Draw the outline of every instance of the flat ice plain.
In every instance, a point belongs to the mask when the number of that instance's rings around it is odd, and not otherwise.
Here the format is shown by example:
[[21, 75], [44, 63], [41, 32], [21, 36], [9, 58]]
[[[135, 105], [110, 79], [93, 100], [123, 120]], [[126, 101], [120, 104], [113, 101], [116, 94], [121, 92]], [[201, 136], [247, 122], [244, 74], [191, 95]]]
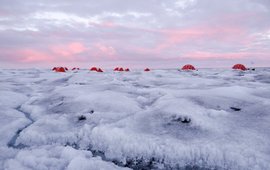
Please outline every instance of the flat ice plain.
[[0, 169], [9, 170], [67, 170], [129, 169], [201, 169], [206, 170], [210, 169], [265, 170], [270, 170], [270, 68], [259, 68], [254, 71], [235, 71], [228, 69], [202, 69], [198, 71], [186, 72], [175, 70], [154, 70], [150, 72], [134, 71], [121, 73], [110, 71], [99, 73], [82, 70], [76, 72], [56, 73], [49, 70], [28, 69], [22, 70], [0, 69]]

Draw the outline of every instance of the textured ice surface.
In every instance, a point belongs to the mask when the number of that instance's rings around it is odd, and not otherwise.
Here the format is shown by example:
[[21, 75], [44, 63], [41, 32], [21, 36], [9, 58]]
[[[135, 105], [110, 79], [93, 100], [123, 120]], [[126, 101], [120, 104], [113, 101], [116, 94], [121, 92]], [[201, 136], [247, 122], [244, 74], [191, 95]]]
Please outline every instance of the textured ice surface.
[[110, 71], [103, 73], [94, 73], [83, 69], [77, 72], [55, 73], [48, 70], [0, 70], [0, 169], [120, 169], [125, 166], [136, 169], [145, 168], [151, 169], [188, 168], [192, 167], [226, 169], [270, 169], [270, 110], [270, 69], [262, 68], [255, 71], [242, 72], [222, 69], [204, 69], [192, 72], [180, 72], [176, 70], [156, 70], [149, 72], [139, 72], [117, 73]]

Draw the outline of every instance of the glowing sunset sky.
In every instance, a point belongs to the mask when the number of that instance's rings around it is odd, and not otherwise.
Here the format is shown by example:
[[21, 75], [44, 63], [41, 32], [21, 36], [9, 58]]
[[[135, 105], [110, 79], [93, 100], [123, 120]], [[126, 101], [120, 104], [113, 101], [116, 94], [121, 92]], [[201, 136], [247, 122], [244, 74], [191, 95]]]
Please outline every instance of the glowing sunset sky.
[[243, 63], [249, 66], [270, 66], [270, 0], [264, 0], [78, 0], [74, 1], [68, 0], [0, 0], [0, 68], [25, 67], [49, 67], [63, 65], [73, 67], [73, 66], [88, 67], [94, 65], [105, 67], [111, 67], [120, 65], [137, 68], [142, 67], [166, 68], [178, 67], [185, 63], [192, 63], [199, 67], [229, 67], [235, 63]]

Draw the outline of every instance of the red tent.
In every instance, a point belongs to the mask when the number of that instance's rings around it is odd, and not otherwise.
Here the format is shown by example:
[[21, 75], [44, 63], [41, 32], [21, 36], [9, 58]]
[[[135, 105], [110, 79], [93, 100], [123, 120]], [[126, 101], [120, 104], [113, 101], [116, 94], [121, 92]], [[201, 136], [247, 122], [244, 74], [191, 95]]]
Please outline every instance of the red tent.
[[120, 67], [118, 71], [123, 71], [125, 70], [121, 67], [121, 69]]
[[188, 65], [184, 65], [182, 68], [182, 70], [195, 70], [195, 67], [193, 65], [187, 64]]
[[90, 71], [103, 72], [103, 70], [101, 68], [93, 67], [90, 69]]
[[231, 68], [238, 70], [243, 70], [244, 71], [248, 69], [242, 64], [236, 64]]
[[76, 70], [80, 70], [81, 69], [75, 67], [71, 69], [73, 70], [72, 71]]
[[89, 70], [92, 71], [98, 71], [98, 68], [97, 67], [93, 67]]
[[54, 72], [57, 68], [58, 67], [53, 67], [52, 71], [53, 70]]
[[97, 72], [102, 72], [104, 71], [100, 68], [98, 68]]
[[55, 70], [55, 72], [66, 72], [65, 68], [63, 67], [57, 67]]
[[149, 72], [150, 70], [151, 69], [147, 68], [143, 70], [146, 72]]
[[125, 71], [128, 72], [131, 70], [128, 68], [126, 68]]
[[119, 67], [117, 67], [113, 70], [115, 71], [119, 71]]

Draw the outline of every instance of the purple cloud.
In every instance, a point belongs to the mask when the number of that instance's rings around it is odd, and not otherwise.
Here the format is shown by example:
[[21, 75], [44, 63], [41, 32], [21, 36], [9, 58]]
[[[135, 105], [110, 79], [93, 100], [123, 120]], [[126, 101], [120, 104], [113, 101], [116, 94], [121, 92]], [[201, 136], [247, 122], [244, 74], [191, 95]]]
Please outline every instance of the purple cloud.
[[269, 66], [270, 60], [270, 5], [268, 0], [232, 0], [224, 1], [206, 0], [202, 1], [196, 0], [169, 0], [165, 2], [154, 0], [145, 1], [117, 0], [112, 1], [104, 0], [91, 2], [84, 0], [79, 0], [75, 2], [60, 0], [56, 2], [52, 0], [23, 1], [17, 0], [12, 1], [4, 0], [0, 2], [0, 67], [11, 66], [10, 65], [19, 67], [38, 66], [48, 67], [63, 64], [73, 66], [85, 66], [89, 63], [96, 63], [110, 67], [114, 65], [124, 64], [130, 67], [177, 67], [186, 62], [195, 63], [201, 67], [226, 67], [235, 62], [241, 62], [247, 64], [254, 63], [254, 66]]

